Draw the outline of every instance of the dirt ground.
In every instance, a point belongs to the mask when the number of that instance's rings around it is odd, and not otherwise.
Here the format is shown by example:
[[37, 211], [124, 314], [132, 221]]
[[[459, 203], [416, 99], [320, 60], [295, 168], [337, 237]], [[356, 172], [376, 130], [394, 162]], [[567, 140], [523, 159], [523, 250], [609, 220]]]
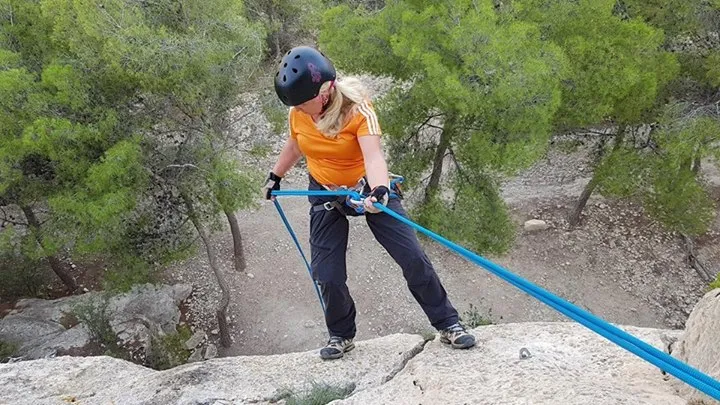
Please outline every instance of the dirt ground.
[[[612, 323], [648, 327], [681, 328], [689, 312], [707, 286], [686, 262], [680, 239], [646, 218], [640, 206], [595, 196], [589, 202], [581, 225], [571, 230], [564, 219], [589, 177], [585, 150], [571, 154], [551, 150], [546, 158], [504, 185], [503, 194], [511, 208], [518, 234], [515, 245], [507, 255], [488, 258], [540, 286]], [[306, 268], [271, 202], [264, 202], [259, 209], [238, 212], [238, 217], [244, 238], [248, 266], [246, 274], [234, 272], [231, 263], [232, 246], [229, 230], [216, 234], [214, 240], [220, 256], [220, 263], [233, 292], [229, 312], [234, 345], [221, 351], [221, 355], [267, 355], [320, 348], [327, 339], [321, 308]], [[374, 239], [362, 218], [351, 218], [350, 239], [348, 250], [348, 284], [357, 306], [358, 339], [362, 340], [400, 332], [419, 333], [433, 330], [408, 290], [399, 268]], [[494, 323], [534, 321], [569, 321], [565, 317], [474, 264], [430, 240], [422, 240], [424, 246], [460, 315], [468, 316], [471, 305]], [[190, 283], [194, 286], [189, 316], [195, 326], [206, 330], [214, 338], [218, 337], [213, 307], [219, 301], [219, 292], [202, 250], [198, 256], [170, 267], [166, 273], [167, 280]], [[306, 198], [284, 198], [280, 201], [308, 256], [308, 204]], [[716, 222], [713, 231], [701, 239], [698, 246], [700, 255], [716, 274], [720, 260], [720, 223]], [[283, 182], [283, 189], [303, 189], [307, 186], [305, 173], [296, 167]], [[523, 221], [535, 218], [545, 220], [550, 226], [547, 230], [530, 233], [523, 231]], [[713, 167], [708, 177], [717, 182], [718, 176]]]

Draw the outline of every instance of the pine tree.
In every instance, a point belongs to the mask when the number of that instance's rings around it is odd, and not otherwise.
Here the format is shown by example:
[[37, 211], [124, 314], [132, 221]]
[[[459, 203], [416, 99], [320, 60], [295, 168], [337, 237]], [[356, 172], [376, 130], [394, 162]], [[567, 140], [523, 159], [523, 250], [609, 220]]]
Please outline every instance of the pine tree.
[[[262, 29], [244, 19], [242, 3], [237, 0], [132, 2], [123, 0], [39, 0], [33, 1], [1, 0], [2, 20], [0, 87], [3, 96], [2, 125], [0, 141], [0, 192], [3, 206], [22, 210], [33, 233], [23, 233], [22, 224], [5, 230], [6, 249], [35, 247], [35, 254], [50, 258], [61, 249], [70, 249], [74, 255], [103, 255], [122, 274], [132, 276], [130, 270], [169, 260], [188, 249], [196, 233], [250, 203], [256, 187], [251, 187], [252, 173], [238, 165], [232, 155], [227, 113], [261, 59]], [[198, 166], [204, 175], [179, 177], [174, 166]], [[34, 227], [25, 206], [39, 211]], [[188, 199], [197, 215], [189, 215]]]
[[[662, 48], [664, 37], [662, 32], [639, 20], [624, 20], [614, 13], [615, 0], [582, 0], [574, 2], [555, 0], [518, 0], [513, 3], [515, 17], [537, 23], [546, 38], [560, 46], [570, 60], [570, 74], [563, 83], [562, 105], [555, 119], [556, 130], [570, 130], [610, 122], [616, 127], [611, 149], [607, 139], [600, 139], [594, 158], [595, 165], [600, 165], [607, 154], [621, 153], [628, 128], [643, 122], [657, 104], [663, 88], [677, 74], [678, 68], [674, 56]], [[583, 191], [569, 219], [571, 225], [577, 224], [587, 201], [597, 186], [604, 181], [597, 170]]]
[[504, 203], [499, 195], [498, 174], [510, 173], [529, 164], [544, 153], [555, 113], [559, 107], [561, 92], [560, 81], [566, 73], [567, 60], [556, 45], [542, 39], [541, 33], [534, 24], [512, 20], [503, 20], [496, 12], [492, 1], [469, 1], [456, 0], [444, 2], [418, 1], [388, 1], [381, 10], [371, 12], [362, 8], [336, 7], [326, 13], [320, 37], [320, 45], [342, 70], [395, 77], [400, 83], [377, 105], [389, 150], [391, 169], [406, 176], [410, 185], [424, 187], [424, 196], [414, 218], [434, 230], [483, 252], [504, 252], [513, 240], [513, 228]]

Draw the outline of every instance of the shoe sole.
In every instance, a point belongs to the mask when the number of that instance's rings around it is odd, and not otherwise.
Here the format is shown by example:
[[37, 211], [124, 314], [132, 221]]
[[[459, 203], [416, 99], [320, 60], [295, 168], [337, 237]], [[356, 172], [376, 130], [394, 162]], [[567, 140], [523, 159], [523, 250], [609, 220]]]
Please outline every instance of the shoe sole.
[[341, 358], [345, 355], [343, 354], [346, 353], [354, 349], [355, 345], [352, 343], [345, 347], [344, 351], [333, 355], [327, 356], [322, 356], [321, 354], [321, 359], [325, 360], [329, 360]]
[[457, 349], [468, 349], [476, 345], [476, 341], [471, 342], [473, 343], [467, 344], [458, 344], [452, 343], [449, 339], [442, 337], [440, 339], [441, 343], [447, 344], [452, 346], [452, 348]]

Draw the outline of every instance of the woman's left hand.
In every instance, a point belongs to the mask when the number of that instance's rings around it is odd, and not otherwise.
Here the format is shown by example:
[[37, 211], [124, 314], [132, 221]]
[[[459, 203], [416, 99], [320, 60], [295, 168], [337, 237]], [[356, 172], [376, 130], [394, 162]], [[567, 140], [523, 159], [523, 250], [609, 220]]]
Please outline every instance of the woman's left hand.
[[366, 212], [371, 213], [377, 213], [381, 211], [372, 204], [379, 202], [383, 205], [387, 205], [389, 198], [389, 188], [383, 185], [374, 187], [370, 195], [364, 199], [364, 204]]

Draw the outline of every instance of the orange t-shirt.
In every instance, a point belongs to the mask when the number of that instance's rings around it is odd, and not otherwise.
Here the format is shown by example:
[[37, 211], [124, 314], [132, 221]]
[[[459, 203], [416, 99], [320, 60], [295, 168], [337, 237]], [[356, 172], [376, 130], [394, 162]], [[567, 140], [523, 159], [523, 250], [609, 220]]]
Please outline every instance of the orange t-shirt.
[[304, 113], [294, 108], [290, 108], [289, 119], [290, 137], [298, 142], [299, 148], [306, 157], [310, 175], [323, 185], [347, 186], [351, 187], [356, 185], [359, 179], [365, 175], [364, 158], [358, 141], [359, 137], [371, 135], [382, 135], [377, 118], [370, 102], [366, 101], [356, 106], [356, 112], [345, 126], [334, 139], [327, 138], [318, 130], [310, 115]]

